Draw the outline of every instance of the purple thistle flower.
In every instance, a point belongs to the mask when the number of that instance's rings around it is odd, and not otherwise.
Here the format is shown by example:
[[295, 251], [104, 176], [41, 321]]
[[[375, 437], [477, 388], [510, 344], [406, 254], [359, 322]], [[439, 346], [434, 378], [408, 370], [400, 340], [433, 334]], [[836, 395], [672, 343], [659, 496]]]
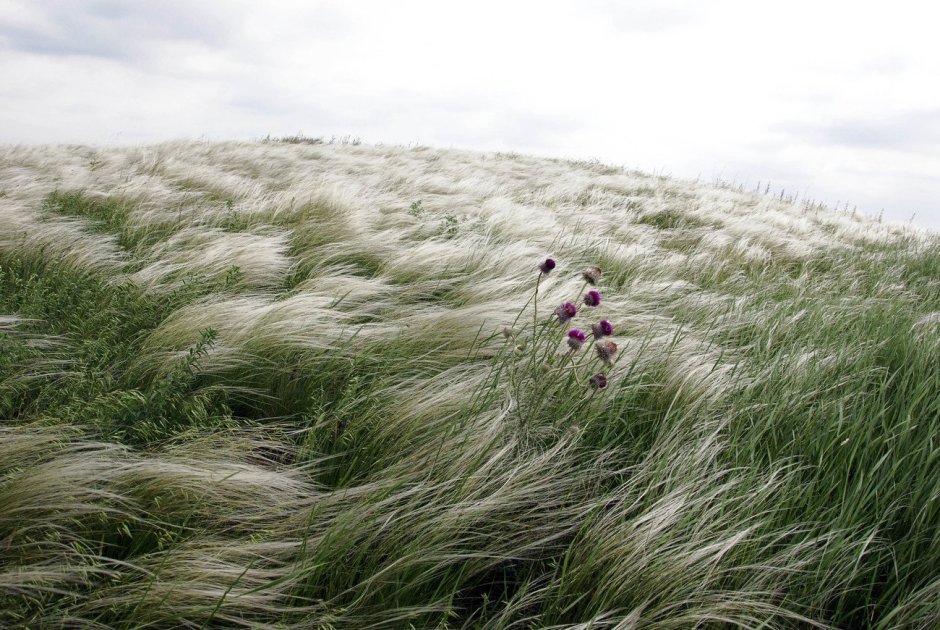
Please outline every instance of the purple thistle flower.
[[542, 274], [547, 274], [551, 272], [556, 266], [556, 261], [551, 258], [546, 258], [545, 261], [539, 264], [539, 269]]
[[600, 340], [595, 343], [595, 349], [599, 358], [607, 365], [612, 365], [614, 355], [617, 351], [617, 344], [609, 340]]
[[612, 324], [607, 320], [600, 320], [602, 321], [591, 325], [593, 336], [597, 339], [612, 335], [613, 331]]
[[592, 289], [585, 294], [584, 301], [585, 304], [591, 307], [595, 307], [599, 305], [601, 301], [601, 297], [600, 293], [596, 290]]
[[568, 332], [568, 337], [567, 342], [569, 347], [574, 351], [579, 350], [582, 346], [586, 339], [585, 333], [578, 329], [573, 329]]
[[589, 382], [592, 387], [599, 390], [605, 389], [608, 385], [608, 380], [604, 374], [598, 373], [590, 378]]
[[575, 305], [569, 302], [566, 302], [561, 305], [554, 311], [560, 322], [565, 323], [574, 317], [577, 313], [577, 309]]

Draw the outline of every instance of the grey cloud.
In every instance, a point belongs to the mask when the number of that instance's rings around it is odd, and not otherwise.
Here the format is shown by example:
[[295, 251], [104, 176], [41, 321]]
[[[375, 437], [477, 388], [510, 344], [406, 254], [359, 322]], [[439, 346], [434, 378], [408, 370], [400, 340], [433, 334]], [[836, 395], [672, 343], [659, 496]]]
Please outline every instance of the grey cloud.
[[570, 117], [521, 110], [517, 108], [512, 108], [501, 113], [495, 126], [495, 131], [506, 144], [526, 148], [564, 146], [566, 138], [575, 134], [581, 129], [581, 124]]
[[909, 70], [910, 64], [907, 60], [897, 55], [882, 55], [862, 65], [862, 71], [874, 75], [885, 76], [898, 76]]
[[[440, 97], [403, 90], [383, 100], [395, 104], [385, 112], [403, 121], [420, 117], [435, 127], [435, 132], [443, 141], [460, 145], [481, 147], [501, 145], [512, 146], [521, 151], [531, 150], [536, 152], [562, 143], [565, 137], [577, 132], [582, 127], [573, 117], [533, 108], [525, 109], [510, 103], [502, 103], [498, 96], [480, 94], [469, 91], [462, 94]], [[472, 123], [480, 114], [485, 115], [485, 121], [480, 125]], [[377, 111], [369, 115], [375, 116], [384, 114]]]
[[940, 144], [940, 109], [914, 111], [875, 120], [854, 119], [814, 125], [794, 124], [778, 127], [785, 135], [805, 140], [812, 144], [844, 146], [864, 149], [891, 150], [914, 153], [936, 153]]
[[159, 2], [123, 2], [115, 0], [99, 0], [91, 2], [71, 2], [64, 0], [51, 0], [41, 4], [47, 22], [53, 27], [42, 30], [0, 25], [0, 35], [10, 48], [23, 52], [58, 56], [79, 55], [99, 57], [124, 61], [138, 59], [146, 54], [148, 45], [155, 41], [192, 41], [221, 46], [230, 37], [224, 12], [209, 11], [206, 6], [175, 0]]
[[877, 122], [861, 121], [848, 121], [826, 128], [822, 134], [824, 139], [837, 144], [884, 149], [895, 149], [913, 151], [921, 151], [940, 144], [940, 109], [932, 111], [914, 113]]
[[83, 55], [128, 62], [156, 60], [154, 43], [167, 42], [196, 43], [250, 59], [267, 56], [271, 45], [264, 33], [280, 33], [282, 39], [338, 40], [347, 36], [357, 28], [352, 19], [339, 7], [329, 3], [314, 3], [299, 6], [295, 13], [270, 11], [259, 4], [248, 2], [194, 2], [183, 0], [139, 1], [111, 0], [74, 1], [66, 0], [46, 0], [39, 5], [49, 29], [32, 29], [0, 24], [0, 38], [8, 47], [21, 52], [56, 56]]
[[[301, 132], [308, 132], [318, 136], [324, 130], [349, 129], [355, 121], [351, 121], [340, 112], [317, 103], [289, 98], [263, 98], [244, 91], [226, 99], [225, 104], [233, 110], [259, 120], [270, 121], [274, 128], [257, 129], [257, 133], [283, 134]], [[299, 125], [297, 129], [288, 126], [294, 124]], [[289, 128], [282, 128], [285, 122]]]

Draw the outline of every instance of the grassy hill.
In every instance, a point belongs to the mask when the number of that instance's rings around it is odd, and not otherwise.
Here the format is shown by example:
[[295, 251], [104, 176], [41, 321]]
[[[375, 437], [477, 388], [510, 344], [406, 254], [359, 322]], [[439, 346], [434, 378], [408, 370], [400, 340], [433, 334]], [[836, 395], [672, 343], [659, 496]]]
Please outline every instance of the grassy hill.
[[[934, 234], [709, 184], [670, 180], [594, 163], [442, 150], [295, 142], [189, 143], [110, 149], [75, 146], [0, 148], [0, 627], [496, 628], [517, 627], [641, 628], [742, 627], [935, 628], [940, 619], [940, 241]], [[585, 268], [601, 267], [599, 307], [585, 306]], [[590, 335], [601, 319], [613, 325], [609, 339]], [[587, 333], [582, 347], [568, 347], [571, 327]], [[567, 323], [556, 312], [566, 300], [579, 310]], [[548, 256], [558, 263], [548, 274], [538, 269]]]

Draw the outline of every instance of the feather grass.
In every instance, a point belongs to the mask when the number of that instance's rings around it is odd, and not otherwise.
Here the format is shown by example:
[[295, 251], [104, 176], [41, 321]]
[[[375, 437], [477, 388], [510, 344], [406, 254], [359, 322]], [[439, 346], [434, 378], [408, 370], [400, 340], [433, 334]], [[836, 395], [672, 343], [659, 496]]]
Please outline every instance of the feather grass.
[[[6, 627], [230, 627], [879, 628], [936, 626], [940, 560], [937, 325], [940, 308], [940, 242], [929, 232], [721, 186], [655, 177], [597, 163], [410, 147], [294, 142], [178, 143], [126, 148], [8, 147], [0, 149], [0, 621]], [[603, 303], [570, 322], [586, 331], [600, 317], [612, 321], [618, 349], [604, 390], [591, 389], [586, 377], [602, 367], [590, 353], [566, 356], [565, 327], [550, 322], [555, 307], [584, 293], [580, 268], [601, 265]], [[538, 263], [550, 254], [559, 266], [539, 281], [537, 317], [532, 302]]]

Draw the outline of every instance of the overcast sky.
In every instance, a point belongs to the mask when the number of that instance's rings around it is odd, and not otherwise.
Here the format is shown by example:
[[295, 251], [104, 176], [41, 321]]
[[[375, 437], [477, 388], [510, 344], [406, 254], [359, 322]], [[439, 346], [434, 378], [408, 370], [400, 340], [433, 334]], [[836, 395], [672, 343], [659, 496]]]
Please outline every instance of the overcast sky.
[[602, 161], [675, 176], [733, 181], [819, 200], [898, 220], [940, 228], [940, 13], [923, 0], [883, 2], [710, 0], [570, 1], [386, 1], [0, 0], [0, 143], [54, 143], [131, 144], [177, 138], [248, 139], [269, 135], [359, 136], [364, 142], [504, 150]]

